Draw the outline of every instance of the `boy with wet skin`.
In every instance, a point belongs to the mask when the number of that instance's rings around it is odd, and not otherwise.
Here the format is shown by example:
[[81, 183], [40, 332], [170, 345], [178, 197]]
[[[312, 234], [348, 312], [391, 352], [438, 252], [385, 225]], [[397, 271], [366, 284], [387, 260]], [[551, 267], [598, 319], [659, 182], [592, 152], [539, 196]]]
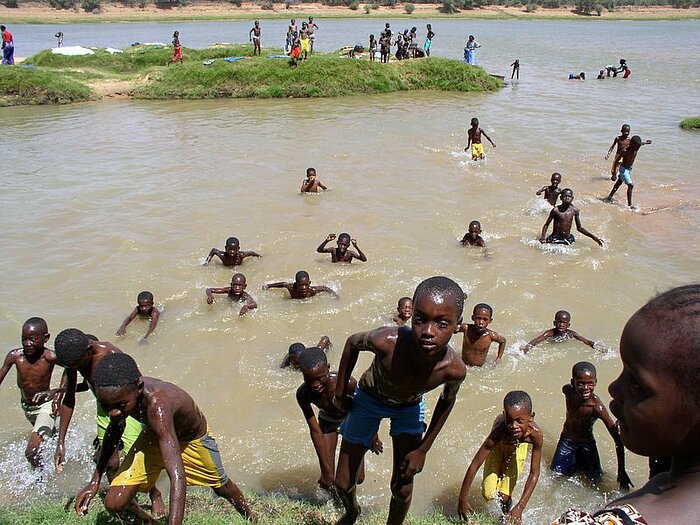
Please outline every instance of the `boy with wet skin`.
[[603, 475], [595, 439], [593, 435], [593, 425], [597, 419], [602, 420], [615, 443], [617, 460], [617, 480], [621, 490], [627, 491], [632, 484], [625, 470], [624, 449], [616, 423], [612, 419], [599, 397], [594, 392], [597, 381], [597, 373], [594, 365], [588, 362], [578, 362], [573, 367], [570, 383], [563, 385], [562, 390], [566, 400], [566, 418], [550, 468], [555, 472], [567, 476], [573, 476], [577, 470], [584, 470], [587, 476], [597, 483]]
[[[297, 389], [296, 398], [309, 428], [312, 442], [320, 464], [321, 476], [318, 481], [320, 487], [329, 492], [332, 496], [337, 497], [334, 484], [335, 470], [335, 454], [337, 446], [339, 426], [348, 413], [334, 405], [333, 401], [338, 379], [337, 372], [331, 372], [328, 363], [325, 352], [321, 349], [312, 347], [304, 349], [299, 361], [299, 366], [304, 378], [304, 383]], [[356, 381], [351, 375], [348, 386], [349, 398], [346, 403], [351, 405], [352, 398], [356, 385]], [[383, 444], [375, 434], [372, 450], [375, 454], [380, 454], [383, 450]], [[364, 463], [358, 475], [358, 485], [364, 481]], [[317, 417], [313, 410], [312, 405], [316, 405], [319, 409]]]
[[630, 130], [630, 126], [627, 124], [623, 124], [620, 131], [621, 134], [614, 139], [605, 157], [607, 161], [610, 155], [615, 147], [617, 146], [616, 152], [612, 163], [610, 172], [612, 181], [617, 181], [617, 174], [622, 158], [622, 153], [629, 144], [630, 140], [629, 136]]
[[261, 257], [261, 255], [253, 251], [241, 251], [239, 240], [235, 237], [230, 237], [226, 240], [225, 251], [223, 251], [213, 248], [211, 250], [203, 265], [207, 265], [215, 255], [219, 258], [224, 266], [234, 266], [241, 265], [244, 259], [251, 256], [256, 257]]
[[403, 297], [398, 301], [397, 308], [397, 315], [393, 316], [393, 321], [400, 326], [406, 325], [410, 320], [412, 316], [413, 302], [410, 297]]
[[[334, 402], [340, 409], [347, 409], [348, 384], [353, 369], [361, 351], [374, 353], [374, 360], [359, 380], [352, 406], [340, 429], [343, 438], [336, 473], [335, 485], [346, 512], [337, 524], [352, 525], [358, 518], [361, 510], [356, 497], [356, 483], [365, 452], [372, 448], [372, 440], [383, 418], [390, 417], [393, 448], [393, 469], [391, 479], [392, 496], [387, 523], [391, 525], [400, 525], [404, 520], [411, 503], [414, 476], [422, 471], [427, 453], [442, 429], [455, 403], [458, 390], [466, 375], [466, 367], [457, 354], [447, 343], [461, 322], [464, 299], [463, 292], [457, 283], [445, 277], [433, 277], [418, 284], [413, 299], [413, 315], [411, 328], [402, 326], [384, 327], [350, 336], [347, 341], [340, 362]], [[441, 386], [443, 391], [435, 408], [429, 427], [425, 431], [423, 394]]]
[[306, 271], [298, 271], [295, 276], [295, 282], [277, 282], [264, 284], [262, 288], [264, 290], [271, 288], [283, 288], [287, 289], [292, 299], [304, 299], [312, 297], [321, 292], [325, 292], [330, 293], [333, 297], [338, 298], [338, 294], [326, 285], [311, 286], [310, 277]]
[[488, 351], [492, 343], [498, 343], [498, 350], [494, 365], [500, 363], [505, 349], [506, 339], [496, 332], [487, 328], [492, 320], [493, 311], [490, 305], [484, 303], [480, 303], [474, 306], [472, 318], [473, 324], [461, 323], [456, 332], [464, 333], [464, 337], [462, 347], [462, 359], [467, 366], [473, 366], [480, 367], [484, 365], [487, 357]]
[[593, 348], [595, 344], [594, 341], [588, 339], [569, 329], [571, 317], [570, 313], [564, 310], [560, 310], [555, 313], [555, 317], [553, 322], [554, 328], [546, 330], [540, 335], [528, 342], [523, 348], [523, 352], [527, 353], [531, 348], [544, 341], [550, 339], [556, 342], [561, 342], [573, 338]]
[[207, 304], [213, 304], [213, 294], [227, 294], [231, 300], [243, 304], [239, 312], [239, 316], [244, 316], [250, 310], [257, 308], [257, 304], [251, 295], [244, 291], [247, 285], [245, 276], [241, 273], [236, 273], [232, 277], [230, 286], [218, 288], [206, 288]]
[[[81, 331], [73, 327], [62, 331], [55, 339], [55, 363], [64, 367], [65, 393], [59, 409], [59, 432], [54, 460], [56, 471], [62, 473], [65, 462], [65, 439], [75, 406], [75, 394], [77, 390], [77, 374], [80, 373], [85, 383], [96, 396], [97, 406], [96, 420], [97, 426], [96, 450], [94, 459], [101, 457], [104, 441], [109, 424], [109, 416], [97, 397], [94, 382], [95, 370], [100, 361], [108, 355], [121, 353], [120, 349], [108, 342], [93, 340]], [[120, 435], [121, 447], [126, 455], [143, 430], [142, 424], [133, 418], [128, 417]], [[119, 452], [115, 448], [106, 459], [103, 468], [109, 480], [113, 479], [119, 467]], [[154, 486], [150, 492], [153, 515], [160, 516], [164, 515], [165, 508], [160, 491]], [[143, 519], [149, 519], [149, 515], [135, 503], [127, 509], [134, 515]]]
[[544, 194], [544, 199], [548, 201], [552, 206], [556, 206], [557, 200], [558, 200], [562, 190], [558, 187], [561, 182], [562, 176], [556, 172], [551, 175], [550, 182], [550, 186], [545, 186], [536, 192], [536, 195]]
[[123, 353], [114, 353], [104, 357], [95, 368], [94, 379], [95, 394], [109, 416], [110, 421], [95, 471], [88, 485], [76, 496], [75, 507], [77, 515], [86, 516], [91, 501], [98, 492], [101, 477], [110, 458], [116, 451], [127, 417], [133, 417], [143, 424], [144, 430], [132, 447], [113, 480], [104, 500], [105, 509], [119, 514], [133, 504], [136, 493], [154, 487], [161, 471], [166, 470], [170, 480], [169, 525], [180, 525], [183, 521], [187, 485], [211, 486], [215, 493], [231, 502], [238, 512], [247, 518], [254, 518], [252, 511], [240, 490], [224, 471], [216, 441], [209, 434], [207, 420], [188, 393], [173, 384], [154, 378], [142, 376], [133, 358]]
[[460, 243], [463, 246], [472, 246], [485, 247], [486, 245], [484, 240], [481, 236], [481, 225], [479, 221], [473, 220], [475, 221], [471, 221], [468, 227], [468, 231], [463, 237]]
[[46, 321], [38, 317], [31, 317], [23, 323], [21, 337], [22, 347], [11, 350], [7, 355], [0, 369], [0, 385], [14, 364], [16, 368], [17, 382], [21, 397], [20, 402], [26, 418], [33, 427], [25, 452], [26, 459], [34, 467], [43, 467], [40, 448], [44, 440], [50, 438], [55, 430], [55, 413], [54, 404], [60, 402], [61, 388], [51, 390], [50, 386], [55, 360], [55, 354], [44, 346], [50, 337]]
[[484, 159], [484, 154], [483, 145], [481, 141], [482, 134], [491, 144], [495, 148], [496, 146], [487, 134], [479, 126], [479, 120], [475, 117], [470, 122], [471, 126], [468, 132], [468, 143], [464, 151], [468, 151], [471, 146], [471, 153], [473, 161]]
[[[566, 188], [561, 191], [560, 197], [562, 202], [559, 206], [555, 206], [550, 212], [549, 216], [542, 229], [540, 240], [541, 243], [565, 244], [570, 245], [574, 243], [575, 239], [571, 231], [572, 223], [575, 222], [578, 231], [582, 234], [594, 240], [599, 246], [603, 247], [603, 241], [593, 234], [589, 232], [582, 226], [579, 215], [579, 209], [572, 204], [574, 196], [572, 189]], [[549, 224], [553, 222], [553, 233], [547, 237], [546, 235]]]
[[[337, 236], [337, 248], [325, 247], [328, 243], [336, 238], [336, 234], [330, 233], [327, 237], [317, 248], [317, 253], [330, 253], [332, 262], [346, 262], [350, 263], [353, 259], [357, 259], [363, 262], [367, 262], [367, 258], [358, 245], [356, 240], [351, 238], [348, 233], [342, 233]], [[351, 243], [357, 252], [347, 249]]]
[[623, 182], [627, 185], [627, 201], [628, 207], [632, 208], [632, 196], [634, 184], [631, 178], [631, 171], [638, 152], [642, 145], [648, 145], [653, 142], [650, 140], [643, 141], [638, 135], [634, 135], [630, 140], [628, 145], [620, 152], [621, 158], [619, 169], [619, 175], [609, 195], [604, 200], [608, 202], [612, 202], [612, 198]]
[[306, 171], [306, 179], [302, 183], [300, 191], [302, 193], [318, 193], [318, 189], [326, 190], [328, 189], [321, 181], [317, 179], [317, 174], [315, 168], [308, 168]]
[[[495, 421], [492, 430], [475, 455], [466, 472], [460, 492], [458, 503], [458, 514], [463, 519], [468, 519], [468, 514], [474, 511], [468, 500], [468, 492], [479, 468], [485, 461], [481, 495], [487, 500], [498, 498], [503, 514], [507, 516], [510, 523], [521, 524], [522, 514], [536, 486], [539, 476], [543, 437], [542, 431], [534, 420], [531, 397], [523, 391], [511, 391], [504, 398], [504, 411]], [[532, 451], [530, 471], [521, 498], [513, 508], [511, 497], [518, 478], [522, 472], [528, 451], [528, 445], [532, 445]]]
[[[289, 346], [287, 356], [286, 354], [279, 368], [285, 368], [290, 367], [293, 369], [298, 371], [300, 367], [300, 359], [303, 352], [305, 351], [306, 347], [303, 343], [295, 342]], [[332, 348], [332, 343], [329, 337], [324, 335], [319, 340], [315, 347], [327, 352], [328, 350]]]
[[[609, 407], [613, 417], [617, 419], [621, 438], [625, 447], [633, 453], [649, 457], [671, 457], [671, 469], [652, 478], [641, 488], [614, 501], [596, 515], [596, 520], [630, 518], [630, 523], [645, 524], [697, 525], [700, 521], [700, 507], [697, 503], [697, 496], [700, 491], [700, 390], [698, 386], [700, 367], [698, 352], [700, 345], [700, 284], [696, 283], [672, 289], [653, 298], [630, 318], [623, 329], [620, 341], [621, 374], [608, 387], [612, 400]], [[556, 523], [568, 523], [561, 519]]]
[[160, 312], [158, 308], [154, 306], [154, 298], [152, 293], [148, 291], [143, 291], [137, 295], [137, 305], [127, 317], [119, 328], [116, 333], [117, 336], [123, 336], [126, 332], [126, 328], [130, 322], [134, 320], [137, 316], [150, 319], [149, 327], [146, 333], [140, 341], [146, 341], [150, 334], [155, 330], [159, 320]]

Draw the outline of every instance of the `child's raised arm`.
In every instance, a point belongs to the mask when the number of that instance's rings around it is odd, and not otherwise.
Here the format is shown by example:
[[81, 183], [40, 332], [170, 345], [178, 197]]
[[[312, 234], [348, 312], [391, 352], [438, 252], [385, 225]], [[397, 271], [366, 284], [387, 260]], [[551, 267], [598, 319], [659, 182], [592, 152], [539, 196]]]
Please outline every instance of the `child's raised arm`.
[[138, 313], [138, 307], [135, 307], [132, 311], [125, 319], [121, 325], [118, 329], [116, 333], [117, 336], [121, 336], [125, 334], [126, 328], [129, 323], [134, 320]]
[[357, 255], [353, 254], [354, 257], [363, 262], [367, 262], [367, 258], [366, 256], [359, 247], [357, 243], [356, 239], [351, 239], [351, 242], [354, 248], [357, 249], [358, 254]]
[[330, 233], [324, 241], [318, 246], [316, 251], [319, 253], [326, 253], [330, 252], [334, 249], [332, 248], [326, 248], [327, 243], [335, 239], [336, 238], [336, 234], [332, 233]]

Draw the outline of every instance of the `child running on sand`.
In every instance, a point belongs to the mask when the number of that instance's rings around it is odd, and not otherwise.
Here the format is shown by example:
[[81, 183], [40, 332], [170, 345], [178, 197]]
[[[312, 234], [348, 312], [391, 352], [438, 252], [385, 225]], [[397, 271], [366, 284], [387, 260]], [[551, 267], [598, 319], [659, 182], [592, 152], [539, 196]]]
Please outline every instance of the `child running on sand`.
[[[411, 503], [414, 476], [422, 471], [426, 456], [445, 423], [454, 405], [457, 393], [466, 375], [466, 367], [448, 344], [462, 317], [464, 295], [459, 285], [445, 277], [433, 277], [418, 284], [413, 299], [414, 305], [412, 327], [385, 327], [353, 335], [348, 338], [340, 362], [334, 402], [337, 407], [347, 410], [348, 385], [354, 367], [361, 351], [374, 353], [373, 362], [359, 380], [352, 406], [339, 431], [343, 435], [335, 482], [345, 513], [338, 523], [352, 525], [358, 519], [361, 510], [356, 496], [356, 481], [366, 451], [372, 449], [373, 439], [383, 418], [390, 418], [394, 457], [391, 484], [392, 497], [387, 523], [400, 525], [404, 520]], [[424, 421], [424, 394], [442, 385], [443, 389], [426, 432]]]
[[463, 246], [474, 246], [485, 247], [486, 245], [484, 240], [481, 236], [481, 225], [479, 221], [474, 220], [470, 223], [468, 227], [468, 231], [463, 237], [460, 243]]
[[627, 124], [623, 124], [620, 130], [620, 135], [614, 139], [605, 157], [607, 161], [610, 155], [615, 147], [617, 147], [610, 171], [612, 181], [617, 181], [617, 174], [622, 158], [622, 152], [626, 149], [630, 142], [629, 134], [630, 132], [630, 126]]
[[43, 442], [51, 437], [55, 430], [55, 416], [54, 403], [59, 403], [62, 389], [49, 389], [55, 361], [55, 354], [45, 346], [50, 336], [45, 319], [33, 317], [25, 321], [22, 327], [21, 337], [22, 347], [11, 350], [7, 355], [0, 369], [0, 385], [14, 364], [17, 375], [17, 383], [20, 393], [20, 402], [26, 418], [33, 427], [25, 451], [25, 457], [33, 467], [43, 467], [40, 449]]
[[[351, 238], [351, 236], [347, 233], [342, 233], [337, 236], [337, 247], [335, 248], [325, 247], [328, 243], [336, 238], [336, 234], [330, 233], [327, 237], [317, 248], [317, 253], [327, 253], [331, 254], [331, 259], [333, 263], [342, 262], [346, 262], [350, 263], [353, 259], [357, 259], [362, 262], [366, 262], [367, 258], [358, 245], [356, 240]], [[357, 252], [347, 249], [351, 243]]]
[[[108, 459], [116, 453], [126, 418], [132, 416], [143, 425], [144, 431], [134, 444], [112, 482], [104, 500], [105, 509], [119, 514], [135, 504], [136, 492], [154, 488], [161, 470], [166, 470], [170, 480], [169, 525], [179, 525], [183, 522], [187, 485], [210, 486], [217, 495], [227, 499], [245, 518], [254, 518], [253, 512], [240, 490], [224, 471], [216, 441], [209, 435], [207, 420], [188, 393], [171, 383], [142, 375], [133, 359], [123, 352], [105, 356], [95, 368], [94, 377], [95, 394], [111, 418], [95, 471], [88, 485], [75, 498], [75, 511], [80, 516], [86, 515], [91, 501], [97, 493]], [[154, 519], [144, 512], [148, 519]]]
[[489, 305], [484, 303], [480, 303], [474, 306], [472, 318], [473, 324], [461, 323], [456, 332], [464, 333], [464, 337], [462, 347], [462, 359], [467, 366], [475, 366], [480, 367], [484, 365], [490, 347], [492, 343], [498, 343], [498, 352], [495, 360], [495, 364], [500, 363], [505, 349], [506, 339], [496, 332], [488, 329], [488, 325], [492, 322], [493, 316], [493, 308]]
[[562, 342], [567, 340], [573, 338], [593, 348], [595, 344], [594, 341], [587, 339], [569, 328], [571, 319], [571, 315], [568, 311], [560, 310], [555, 313], [555, 317], [553, 322], [554, 328], [546, 330], [540, 335], [528, 342], [523, 348], [523, 352], [526, 353], [536, 345], [546, 340], [552, 340], [555, 342]]
[[[458, 513], [461, 518], [468, 519], [468, 514], [474, 512], [468, 498], [471, 485], [480, 466], [485, 463], [483, 472], [482, 493], [485, 500], [498, 499], [503, 514], [508, 516], [509, 522], [520, 525], [523, 511], [533, 492], [539, 478], [543, 436], [542, 432], [535, 421], [531, 398], [525, 391], [511, 391], [505, 396], [503, 404], [503, 414], [497, 417], [490, 433], [475, 455], [467, 470], [461, 487], [458, 503]], [[517, 481], [524, 467], [529, 446], [532, 445], [532, 451], [530, 471], [521, 497], [517, 504], [512, 508], [512, 496]]]
[[158, 307], [154, 306], [154, 297], [152, 293], [148, 291], [141, 291], [137, 297], [137, 304], [130, 314], [126, 318], [115, 334], [119, 336], [125, 335], [127, 326], [137, 317], [150, 319], [149, 327], [146, 333], [140, 341], [146, 341], [149, 336], [156, 328], [161, 313]]
[[[297, 342], [290, 345], [287, 354], [281, 363], [280, 368], [290, 367], [295, 370], [299, 370], [301, 355], [307, 347], [303, 343]], [[324, 335], [319, 340], [315, 347], [323, 350], [327, 352], [332, 346], [330, 338]]]
[[242, 264], [244, 258], [252, 256], [255, 257], [261, 257], [261, 255], [253, 251], [241, 251], [239, 240], [235, 237], [230, 237], [226, 240], [225, 251], [223, 251], [213, 248], [211, 250], [203, 265], [207, 265], [211, 260], [215, 256], [219, 257], [224, 266], [234, 266]]
[[259, 20], [255, 20], [253, 28], [249, 32], [249, 41], [254, 44], [253, 56], [257, 55], [260, 56], [261, 54], [261, 30]]
[[251, 295], [244, 291], [247, 285], [245, 276], [241, 273], [236, 273], [232, 277], [230, 286], [218, 288], [206, 288], [207, 304], [213, 304], [213, 294], [227, 294], [232, 301], [243, 304], [239, 312], [239, 316], [244, 316], [250, 310], [257, 308], [257, 304]]
[[472, 160], [481, 160], [485, 158], [484, 155], [483, 145], [481, 141], [482, 134], [491, 144], [495, 148], [496, 146], [487, 134], [479, 126], [479, 120], [475, 117], [471, 119], [471, 126], [467, 133], [468, 133], [468, 143], [464, 151], [469, 151], [471, 146], [471, 150]]
[[[594, 240], [599, 246], [603, 247], [603, 241], [593, 234], [589, 232], [582, 226], [579, 215], [579, 209], [572, 204], [574, 196], [572, 189], [566, 188], [560, 192], [561, 205], [553, 207], [543, 227], [540, 238], [541, 243], [565, 244], [570, 245], [575, 242], [574, 236], [571, 232], [572, 223], [575, 222], [578, 232]], [[546, 235], [549, 224], [553, 222], [553, 233], [547, 237]]]
[[[173, 34], [173, 38], [172, 42], [173, 48], [173, 52], [172, 63], [178, 62], [178, 61], [182, 63], [184, 60], [180, 43], [179, 38], [179, 31], [175, 31]], [[170, 65], [170, 62], [167, 64]]]
[[612, 198], [623, 182], [627, 185], [627, 201], [628, 207], [632, 208], [632, 196], [634, 184], [631, 178], [631, 171], [638, 152], [642, 145], [648, 145], [653, 142], [650, 140], [643, 141], [637, 134], [630, 139], [629, 143], [621, 152], [621, 159], [619, 169], [619, 175], [610, 193], [604, 200], [608, 202], [612, 202]]
[[262, 288], [266, 290], [270, 288], [283, 288], [287, 289], [292, 299], [303, 299], [312, 297], [321, 292], [325, 292], [330, 293], [333, 297], [337, 298], [338, 294], [333, 290], [327, 286], [323, 285], [315, 286], [311, 286], [310, 277], [306, 271], [300, 271], [296, 273], [294, 282], [277, 282], [264, 284]]
[[559, 187], [560, 182], [561, 184], [562, 176], [557, 172], [552, 173], [549, 186], [545, 186], [536, 192], [536, 195], [544, 194], [544, 199], [548, 201], [552, 206], [556, 206], [557, 200], [558, 200], [562, 190]]
[[328, 189], [321, 181], [316, 178], [317, 176], [315, 168], [307, 168], [306, 173], [306, 179], [302, 183], [300, 191], [302, 193], [317, 193], [320, 187], [324, 191]]
[[[695, 525], [700, 522], [700, 508], [697, 504], [697, 495], [700, 491], [700, 391], [697, 385], [700, 369], [698, 354], [700, 331], [700, 284], [693, 284], [672, 289], [652, 299], [632, 316], [625, 326], [620, 339], [621, 374], [608, 388], [611, 397], [610, 408], [613, 417], [617, 418], [623, 445], [633, 453], [649, 457], [671, 457], [671, 469], [652, 478], [641, 488], [614, 501], [592, 518], [586, 514], [587, 523], [603, 524], [611, 523]], [[585, 513], [568, 511], [556, 524], [582, 523], [574, 520]]]
[[555, 472], [567, 476], [572, 476], [579, 470], [583, 470], [588, 477], [596, 483], [603, 476], [599, 455], [593, 433], [593, 425], [597, 419], [602, 420], [615, 443], [617, 460], [617, 480], [621, 490], [627, 491], [632, 484], [625, 470], [624, 449], [616, 423], [612, 419], [601, 400], [594, 392], [597, 382], [597, 373], [594, 365], [587, 362], [578, 362], [573, 367], [570, 383], [563, 385], [562, 390], [566, 400], [566, 418], [550, 468]]
[[403, 297], [398, 301], [397, 308], [397, 315], [393, 316], [393, 321], [400, 326], [407, 325], [412, 318], [413, 302], [410, 297]]

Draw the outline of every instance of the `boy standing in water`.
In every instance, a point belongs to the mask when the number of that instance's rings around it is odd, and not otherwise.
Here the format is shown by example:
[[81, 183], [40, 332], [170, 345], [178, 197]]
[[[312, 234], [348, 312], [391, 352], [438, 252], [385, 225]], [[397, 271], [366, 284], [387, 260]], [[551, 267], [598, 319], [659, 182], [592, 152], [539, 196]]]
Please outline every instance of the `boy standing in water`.
[[[468, 514], [474, 511], [468, 500], [469, 490], [479, 468], [485, 461], [482, 486], [482, 494], [485, 500], [498, 498], [503, 514], [508, 516], [510, 523], [521, 524], [522, 513], [534, 490], [539, 477], [543, 435], [534, 418], [531, 397], [524, 391], [511, 391], [505, 396], [503, 404], [504, 411], [496, 420], [490, 433], [475, 455], [466, 472], [460, 492], [458, 503], [458, 513], [461, 518], [468, 519]], [[521, 497], [517, 504], [511, 508], [513, 491], [518, 478], [522, 472], [527, 457], [528, 445], [532, 445], [532, 453], [530, 471]]]
[[315, 286], [311, 286], [310, 277], [306, 271], [298, 271], [295, 276], [295, 280], [293, 283], [287, 282], [278, 282], [266, 284], [263, 285], [263, 290], [271, 288], [284, 288], [288, 290], [292, 299], [304, 299], [312, 297], [321, 292], [325, 292], [330, 293], [333, 297], [338, 298], [338, 294], [333, 290], [327, 286], [323, 285]]
[[94, 375], [95, 394], [111, 418], [95, 471], [88, 485], [76, 496], [75, 509], [79, 516], [86, 515], [91, 501], [97, 493], [108, 460], [116, 452], [127, 416], [134, 416], [144, 427], [144, 431], [131, 449], [112, 482], [104, 500], [105, 509], [119, 514], [136, 503], [134, 499], [139, 490], [154, 488], [161, 471], [166, 470], [170, 480], [169, 525], [179, 525], [183, 522], [187, 485], [209, 486], [218, 495], [228, 500], [246, 518], [254, 517], [251, 509], [240, 490], [224, 471], [216, 441], [209, 434], [207, 420], [188, 393], [171, 383], [142, 376], [134, 360], [125, 353], [116, 353], [104, 357], [96, 367]]
[[566, 418], [550, 468], [555, 472], [567, 476], [573, 476], [577, 470], [583, 470], [590, 479], [596, 482], [603, 476], [599, 455], [593, 433], [593, 425], [597, 419], [602, 420], [615, 443], [617, 460], [617, 480], [621, 490], [627, 491], [632, 484], [625, 470], [624, 449], [616, 423], [612, 419], [599, 397], [594, 392], [597, 382], [597, 373], [593, 364], [586, 362], [580, 362], [573, 365], [571, 382], [563, 386], [562, 390], [566, 400]]
[[485, 247], [485, 242], [481, 236], [481, 226], [479, 221], [475, 220], [469, 223], [468, 231], [463, 237], [460, 243], [463, 246], [474, 246]]
[[480, 160], [484, 159], [484, 153], [483, 146], [481, 142], [481, 136], [483, 135], [491, 144], [495, 148], [496, 146], [487, 134], [479, 126], [479, 120], [475, 117], [471, 119], [471, 126], [468, 132], [468, 144], [464, 151], [468, 151], [471, 147], [472, 160]]
[[154, 298], [152, 293], [148, 291], [143, 291], [137, 295], [137, 305], [127, 317], [119, 328], [116, 333], [117, 336], [123, 336], [126, 332], [126, 328], [137, 316], [150, 319], [149, 327], [145, 335], [143, 336], [142, 341], [146, 341], [150, 334], [155, 330], [159, 320], [160, 312], [158, 308], [154, 306]]
[[495, 364], [500, 363], [505, 349], [506, 339], [496, 332], [488, 329], [488, 325], [492, 322], [493, 311], [490, 305], [484, 303], [480, 303], [474, 306], [472, 318], [473, 324], [461, 323], [456, 331], [464, 333], [464, 337], [462, 347], [462, 359], [467, 366], [475, 366], [480, 367], [484, 365], [490, 347], [492, 343], [498, 343], [498, 352], [495, 360]]
[[[572, 205], [573, 197], [573, 190], [566, 188], [561, 191], [560, 197], [561, 199], [561, 205], [553, 207], [542, 229], [540, 240], [541, 243], [565, 244], [570, 245], [574, 243], [575, 239], [571, 231], [572, 223], [575, 221], [578, 232], [594, 240], [599, 246], [603, 247], [603, 241], [593, 234], [589, 232], [582, 226], [579, 215], [579, 209]], [[547, 237], [546, 234], [549, 225], [553, 220], [553, 233]]]
[[651, 140], [642, 141], [640, 137], [636, 135], [630, 139], [629, 144], [621, 152], [621, 160], [619, 170], [619, 176], [610, 193], [604, 200], [611, 202], [614, 195], [624, 181], [627, 186], [627, 201], [628, 207], [632, 208], [632, 196], [634, 184], [631, 178], [632, 167], [638, 152], [641, 146], [651, 144]]
[[406, 325], [410, 320], [412, 316], [413, 302], [410, 297], [403, 297], [398, 301], [397, 308], [397, 315], [393, 316], [393, 321], [400, 326]]
[[21, 336], [22, 347], [9, 351], [0, 369], [0, 385], [14, 364], [16, 368], [17, 383], [21, 396], [21, 405], [26, 418], [33, 426], [25, 451], [25, 457], [33, 467], [42, 467], [40, 450], [41, 444], [52, 436], [55, 430], [55, 416], [52, 404], [59, 399], [61, 389], [49, 389], [56, 355], [45, 346], [50, 336], [45, 320], [33, 316], [23, 324]]
[[253, 56], [257, 55], [260, 56], [261, 54], [261, 30], [259, 20], [255, 20], [253, 28], [249, 32], [249, 39], [254, 45]]
[[213, 304], [213, 294], [227, 294], [231, 300], [239, 303], [242, 302], [244, 303], [239, 312], [239, 316], [243, 316], [250, 310], [257, 308], [257, 304], [251, 295], [244, 291], [247, 285], [245, 276], [241, 273], [237, 273], [233, 275], [230, 286], [219, 288], [206, 288], [207, 304]]
[[215, 248], [212, 248], [204, 263], [205, 266], [210, 262], [213, 256], [217, 256], [222, 262], [224, 266], [234, 266], [242, 264], [244, 258], [251, 256], [256, 257], [261, 257], [261, 255], [253, 251], [240, 251], [240, 245], [239, 240], [235, 237], [230, 237], [226, 240], [225, 251], [222, 251]]
[[548, 201], [552, 206], [556, 206], [557, 200], [558, 200], [562, 190], [559, 187], [562, 178], [560, 173], [555, 172], [551, 176], [550, 182], [550, 186], [545, 186], [536, 192], [536, 195], [544, 194], [544, 199]]
[[513, 63], [511, 65], [512, 68], [511, 79], [515, 78], [519, 80], [519, 67], [520, 69], [519, 59], [515, 59]]
[[622, 152], [626, 149], [630, 142], [629, 136], [630, 130], [630, 126], [627, 124], [623, 124], [620, 131], [620, 135], [614, 139], [605, 157], [607, 161], [610, 155], [615, 147], [617, 146], [616, 152], [612, 163], [610, 172], [612, 181], [617, 181], [617, 172], [622, 159]]
[[[337, 238], [337, 248], [327, 248], [326, 246], [328, 243], [336, 238], [336, 234], [330, 233], [325, 240], [317, 248], [317, 253], [330, 253], [331, 255], [332, 262], [346, 262], [350, 263], [354, 258], [366, 263], [367, 259], [365, 255], [359, 247], [356, 240], [352, 239], [348, 233], [341, 233]], [[353, 246], [357, 251], [347, 250], [351, 242]]]
[[564, 310], [560, 310], [555, 313], [555, 317], [553, 322], [554, 328], [546, 330], [540, 335], [528, 342], [523, 349], [523, 352], [526, 353], [533, 347], [546, 340], [551, 339], [556, 342], [564, 341], [573, 338], [593, 348], [594, 348], [594, 341], [588, 339], [569, 329], [571, 317], [570, 313]]
[[[350, 525], [355, 523], [361, 511], [356, 495], [357, 477], [366, 451], [372, 449], [372, 441], [383, 418], [390, 418], [394, 457], [391, 484], [392, 497], [387, 522], [392, 525], [400, 525], [404, 520], [411, 503], [414, 476], [422, 471], [427, 453], [442, 429], [455, 403], [458, 390], [466, 375], [466, 367], [457, 354], [447, 345], [462, 319], [464, 295], [458, 284], [445, 277], [432, 277], [419, 284], [414, 294], [412, 327], [384, 327], [368, 332], [354, 334], [348, 338], [340, 362], [334, 402], [338, 408], [347, 409], [348, 386], [352, 371], [361, 351], [374, 353], [374, 360], [359, 380], [352, 406], [340, 429], [343, 438], [337, 467], [335, 484], [346, 512], [337, 524]], [[443, 390], [436, 406], [429, 426], [425, 432], [423, 394], [441, 386]]]
[[430, 51], [432, 43], [432, 40], [435, 35], [435, 34], [432, 29], [431, 24], [427, 24], [426, 27], [427, 32], [426, 35], [426, 39], [424, 45], [424, 50], [427, 58], [430, 56]]

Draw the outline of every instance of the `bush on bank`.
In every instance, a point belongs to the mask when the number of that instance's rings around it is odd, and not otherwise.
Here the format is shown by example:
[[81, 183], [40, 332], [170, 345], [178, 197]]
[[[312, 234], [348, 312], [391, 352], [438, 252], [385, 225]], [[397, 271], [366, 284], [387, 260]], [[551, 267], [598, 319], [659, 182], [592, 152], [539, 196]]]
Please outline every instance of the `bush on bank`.
[[92, 95], [90, 88], [55, 71], [16, 66], [1, 66], [0, 71], [0, 106], [21, 105], [62, 104], [90, 100]]
[[700, 117], [688, 117], [680, 122], [680, 128], [687, 130], [695, 130], [700, 129]]

